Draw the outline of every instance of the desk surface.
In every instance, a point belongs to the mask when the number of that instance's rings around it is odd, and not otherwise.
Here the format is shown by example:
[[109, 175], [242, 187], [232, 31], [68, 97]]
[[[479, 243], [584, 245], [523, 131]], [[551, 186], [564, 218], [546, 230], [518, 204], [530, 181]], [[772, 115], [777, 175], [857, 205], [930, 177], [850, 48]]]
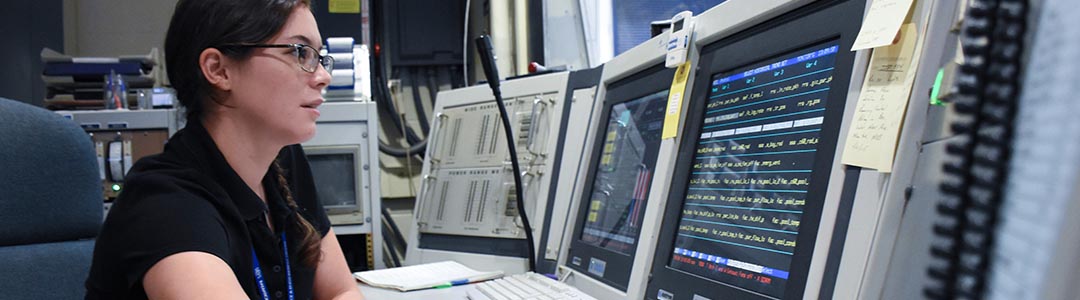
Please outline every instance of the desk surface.
[[402, 292], [397, 290], [380, 288], [371, 286], [358, 282], [358, 285], [367, 300], [382, 300], [384, 299], [393, 300], [399, 299], [403, 300], [422, 299], [426, 300], [430, 299], [461, 300], [469, 299], [469, 294], [475, 295], [479, 294], [474, 285], [465, 285], [446, 288], [418, 290], [406, 292]]

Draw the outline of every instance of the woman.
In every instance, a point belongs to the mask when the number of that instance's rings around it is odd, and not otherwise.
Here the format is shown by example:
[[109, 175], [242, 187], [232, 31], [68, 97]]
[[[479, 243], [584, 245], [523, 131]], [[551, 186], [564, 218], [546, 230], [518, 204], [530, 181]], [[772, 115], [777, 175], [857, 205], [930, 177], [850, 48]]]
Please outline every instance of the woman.
[[140, 160], [126, 177], [126, 186], [110, 212], [96, 246], [87, 288], [87, 299], [362, 299], [323, 209], [317, 201], [308, 164], [299, 143], [313, 137], [323, 88], [329, 83], [333, 60], [318, 54], [322, 40], [307, 0], [181, 0], [177, 5], [167, 33], [165, 45], [169, 77], [188, 115], [186, 127], [171, 137], [163, 153]]

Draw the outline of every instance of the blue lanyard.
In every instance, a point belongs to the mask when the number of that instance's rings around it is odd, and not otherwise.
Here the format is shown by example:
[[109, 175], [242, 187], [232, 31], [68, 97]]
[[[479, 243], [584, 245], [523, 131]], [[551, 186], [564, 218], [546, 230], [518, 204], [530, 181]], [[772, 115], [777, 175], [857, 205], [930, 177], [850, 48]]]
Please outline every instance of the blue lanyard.
[[[269, 294], [265, 280], [254, 247], [252, 247], [252, 253], [254, 272], [256, 281], [263, 300], [269, 300]], [[287, 280], [288, 299], [294, 300], [294, 296], [293, 281], [291, 275], [291, 270], [288, 250], [285, 232], [283, 231], [281, 236], [282, 240]]]

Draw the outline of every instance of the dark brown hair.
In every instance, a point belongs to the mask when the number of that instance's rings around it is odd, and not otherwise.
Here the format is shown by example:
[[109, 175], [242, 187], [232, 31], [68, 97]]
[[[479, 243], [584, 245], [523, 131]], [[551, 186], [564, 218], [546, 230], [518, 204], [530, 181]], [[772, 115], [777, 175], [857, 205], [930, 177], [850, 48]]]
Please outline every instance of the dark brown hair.
[[[217, 101], [213, 88], [205, 78], [199, 65], [199, 57], [204, 50], [228, 44], [265, 43], [282, 29], [293, 10], [298, 7], [311, 7], [310, 0], [181, 0], [177, 3], [165, 40], [165, 57], [168, 77], [177, 94], [178, 101], [186, 109], [188, 122], [201, 122], [204, 114], [207, 101]], [[296, 224], [302, 238], [298, 246], [302, 264], [315, 269], [321, 256], [320, 246], [322, 237], [300, 213], [279, 164], [276, 160], [273, 165], [282, 194], [288, 206], [296, 211]], [[243, 60], [250, 57], [251, 49], [236, 47], [217, 48], [225, 55], [236, 60]]]
[[279, 186], [288, 206], [296, 212], [295, 218], [297, 227], [302, 234], [299, 251], [303, 264], [310, 267], [315, 268], [321, 256], [321, 252], [320, 248], [321, 242], [321, 236], [309, 222], [301, 215], [297, 205], [293, 197], [287, 181], [284, 175], [284, 170], [276, 159], [273, 164]]
[[[253, 44], [266, 42], [281, 30], [294, 8], [301, 6], [311, 8], [310, 0], [180, 0], [176, 6], [165, 39], [165, 55], [167, 74], [171, 84], [177, 92], [178, 101], [186, 109], [188, 121], [200, 121], [205, 108], [206, 101], [216, 101], [213, 89], [204, 76], [199, 65], [199, 57], [205, 49], [218, 47], [228, 44]], [[227, 56], [237, 60], [244, 60], [250, 56], [252, 49], [241, 47], [222, 47], [217, 49]]]

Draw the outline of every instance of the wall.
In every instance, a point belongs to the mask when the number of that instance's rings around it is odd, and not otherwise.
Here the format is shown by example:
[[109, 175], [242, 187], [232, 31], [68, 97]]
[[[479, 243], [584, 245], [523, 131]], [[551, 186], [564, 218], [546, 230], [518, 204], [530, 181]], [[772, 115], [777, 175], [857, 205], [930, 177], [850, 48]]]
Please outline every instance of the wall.
[[160, 48], [176, 1], [109, 0], [38, 0], [34, 1], [9, 1], [4, 9], [0, 10], [0, 32], [4, 33], [5, 45], [0, 48], [0, 55], [4, 64], [0, 71], [0, 97], [14, 99], [41, 107], [46, 96], [44, 84], [41, 79], [42, 69], [40, 51], [46, 47], [74, 56], [115, 56], [133, 54], [148, 54], [153, 47]]
[[114, 57], [121, 55], [146, 55], [153, 46], [163, 50], [164, 37], [176, 3], [176, 0], [160, 1], [130, 0], [64, 0], [75, 4], [66, 6], [65, 16], [73, 17], [74, 28], [65, 28], [65, 34], [74, 37], [75, 44], [67, 49], [69, 55]]
[[[64, 0], [65, 39], [70, 44], [65, 50], [65, 54], [86, 57], [115, 57], [123, 55], [147, 55], [154, 47], [164, 51], [164, 38], [177, 0], [154, 1], [134, 0]], [[161, 83], [166, 85], [167, 79], [162, 71]], [[164, 60], [163, 52], [159, 59]]]
[[36, 1], [8, 1], [6, 7], [0, 11], [0, 32], [3, 32], [5, 44], [0, 49], [3, 65], [0, 69], [0, 97], [13, 99], [41, 107], [45, 96], [44, 84], [41, 78], [42, 66], [40, 59], [40, 52], [43, 46], [62, 51], [64, 44], [63, 35], [62, 0], [38, 0]]

